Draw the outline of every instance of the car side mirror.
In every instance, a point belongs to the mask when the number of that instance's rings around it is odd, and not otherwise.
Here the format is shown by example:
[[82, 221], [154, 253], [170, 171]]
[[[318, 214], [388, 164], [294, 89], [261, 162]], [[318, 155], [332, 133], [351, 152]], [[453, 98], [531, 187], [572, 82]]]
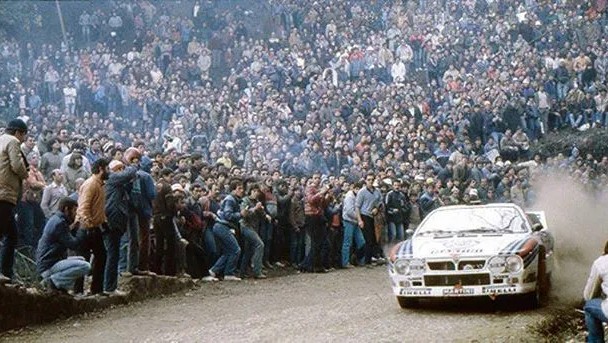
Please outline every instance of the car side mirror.
[[535, 232], [541, 231], [544, 228], [542, 224], [540, 223], [536, 223], [532, 225], [532, 230]]

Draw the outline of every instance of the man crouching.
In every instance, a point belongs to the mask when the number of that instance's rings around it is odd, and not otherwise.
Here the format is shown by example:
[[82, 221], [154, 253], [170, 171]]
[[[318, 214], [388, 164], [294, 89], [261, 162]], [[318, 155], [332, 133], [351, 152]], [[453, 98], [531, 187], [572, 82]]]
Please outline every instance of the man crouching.
[[58, 204], [58, 209], [50, 218], [46, 224], [38, 244], [37, 255], [37, 270], [43, 279], [42, 283], [47, 289], [64, 293], [73, 288], [75, 280], [83, 277], [89, 273], [91, 267], [89, 263], [79, 256], [67, 257], [67, 249], [78, 250], [83, 241], [73, 235], [71, 231], [76, 231], [78, 225], [73, 225], [76, 215], [78, 203], [74, 200], [68, 197], [62, 197]]

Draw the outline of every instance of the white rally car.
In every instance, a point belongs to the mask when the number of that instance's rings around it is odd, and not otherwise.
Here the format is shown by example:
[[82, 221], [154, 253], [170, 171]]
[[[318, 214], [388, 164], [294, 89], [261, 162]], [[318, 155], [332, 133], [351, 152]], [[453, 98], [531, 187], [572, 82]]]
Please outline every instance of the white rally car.
[[484, 296], [494, 299], [498, 296], [511, 295], [523, 295], [527, 302], [534, 307], [538, 306], [541, 298], [548, 290], [553, 264], [553, 249], [554, 241], [552, 235], [548, 232], [544, 212], [525, 212], [515, 204], [501, 203], [502, 204], [449, 206], [438, 208], [427, 215], [417, 229], [412, 238], [396, 245], [391, 249], [388, 268], [394, 294], [402, 308], [413, 306], [421, 298], [471, 297]]

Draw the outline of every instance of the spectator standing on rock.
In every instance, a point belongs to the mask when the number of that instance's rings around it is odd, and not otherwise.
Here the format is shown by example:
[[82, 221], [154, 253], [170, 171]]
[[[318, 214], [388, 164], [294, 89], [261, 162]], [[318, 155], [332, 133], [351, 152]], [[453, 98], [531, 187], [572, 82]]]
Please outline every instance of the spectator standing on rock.
[[[78, 233], [79, 240], [84, 241], [78, 253], [88, 261], [92, 253], [94, 257], [92, 267], [92, 280], [89, 292], [93, 295], [103, 293], [105, 263], [106, 265], [106, 252], [102, 232], [108, 230], [107, 218], [105, 213], [106, 201], [106, 195], [104, 185], [109, 175], [109, 162], [105, 159], [99, 159], [93, 164], [92, 169], [93, 175], [86, 180], [80, 187], [76, 220], [80, 226]], [[79, 279], [75, 285], [74, 293], [82, 293], [84, 289], [84, 279]]]
[[57, 210], [49, 219], [44, 229], [38, 245], [36, 261], [37, 270], [42, 278], [42, 283], [47, 289], [64, 292], [72, 289], [76, 280], [82, 278], [89, 273], [91, 265], [81, 257], [67, 257], [67, 250], [79, 250], [82, 243], [83, 236], [77, 238], [74, 234], [77, 228], [74, 224], [78, 205], [77, 201], [67, 197], [62, 197], [56, 206]]
[[150, 225], [150, 220], [152, 216], [152, 203], [156, 197], [156, 189], [153, 179], [150, 174], [140, 168], [141, 163], [141, 152], [134, 147], [126, 149], [124, 158], [128, 166], [134, 166], [137, 170], [136, 179], [134, 180], [130, 195], [130, 202], [136, 216], [131, 216], [129, 220], [129, 233], [128, 272], [136, 274], [147, 275], [154, 274], [149, 269]]
[[129, 201], [129, 195], [133, 186], [133, 182], [136, 177], [136, 169], [130, 165], [126, 170], [122, 162], [115, 160], [109, 163], [110, 174], [105, 184], [106, 198], [105, 208], [108, 225], [108, 230], [103, 232], [103, 239], [106, 252], [106, 262], [104, 274], [104, 293], [108, 295], [124, 295], [122, 292], [117, 290], [118, 282], [118, 263], [119, 257], [120, 239], [130, 224], [130, 217], [133, 216]]
[[604, 328], [602, 324], [608, 322], [608, 301], [605, 297], [608, 292], [608, 242], [606, 242], [604, 249], [604, 254], [595, 260], [592, 265], [591, 269], [583, 294], [584, 299], [586, 302], [584, 307], [585, 317], [585, 321], [588, 332], [587, 342], [604, 342]]
[[43, 175], [37, 168], [39, 161], [39, 154], [32, 150], [27, 156], [27, 160], [29, 168], [28, 172], [28, 176], [23, 182], [22, 195], [17, 207], [19, 234], [20, 232], [20, 245], [27, 246], [33, 248], [32, 252], [36, 250], [36, 245], [41, 233], [43, 227], [45, 223], [45, 217], [40, 205], [42, 192], [46, 184]]
[[156, 184], [157, 195], [153, 202], [153, 226], [155, 231], [156, 239], [155, 272], [165, 275], [176, 276], [176, 237], [174, 229], [173, 218], [176, 213], [175, 201], [171, 187], [173, 170], [164, 167], [160, 174], [160, 179]]
[[13, 269], [15, 249], [18, 239], [18, 231], [14, 216], [18, 198], [22, 190], [22, 181], [27, 178], [29, 166], [20, 149], [20, 144], [24, 142], [27, 136], [28, 128], [26, 124], [20, 119], [12, 119], [5, 129], [5, 133], [0, 136], [0, 220], [2, 223], [0, 226], [0, 239], [2, 239], [3, 245], [0, 251], [0, 259], [1, 263], [0, 276], [0, 284], [11, 282], [13, 278]]

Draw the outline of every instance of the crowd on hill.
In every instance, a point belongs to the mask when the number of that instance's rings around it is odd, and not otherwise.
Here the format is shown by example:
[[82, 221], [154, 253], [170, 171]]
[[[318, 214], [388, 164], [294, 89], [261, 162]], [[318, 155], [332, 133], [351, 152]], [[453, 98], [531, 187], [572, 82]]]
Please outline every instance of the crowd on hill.
[[173, 11], [168, 3], [141, 0], [100, 3], [69, 22], [66, 41], [35, 44], [5, 37], [0, 43], [0, 115], [5, 121], [6, 131], [0, 140], [0, 176], [0, 207], [3, 223], [15, 217], [14, 225], [2, 229], [2, 282], [14, 282], [13, 264], [15, 247], [28, 246], [49, 289], [84, 291], [80, 277], [92, 273], [91, 293], [117, 294], [117, 275], [188, 275], [210, 281], [265, 277], [265, 270], [290, 265], [302, 271], [326, 272], [331, 269], [383, 262], [382, 245], [405, 238], [430, 211], [438, 206], [467, 203], [513, 202], [525, 207], [535, 203], [534, 185], [539, 178], [555, 170], [598, 192], [607, 190], [608, 157], [581, 155], [577, 147], [556, 156], [532, 155], [530, 147], [550, 131], [606, 129], [608, 53], [606, 1], [422, 0], [418, 1], [284, 0], [220, 7], [210, 1], [192, 2], [188, 15]]

